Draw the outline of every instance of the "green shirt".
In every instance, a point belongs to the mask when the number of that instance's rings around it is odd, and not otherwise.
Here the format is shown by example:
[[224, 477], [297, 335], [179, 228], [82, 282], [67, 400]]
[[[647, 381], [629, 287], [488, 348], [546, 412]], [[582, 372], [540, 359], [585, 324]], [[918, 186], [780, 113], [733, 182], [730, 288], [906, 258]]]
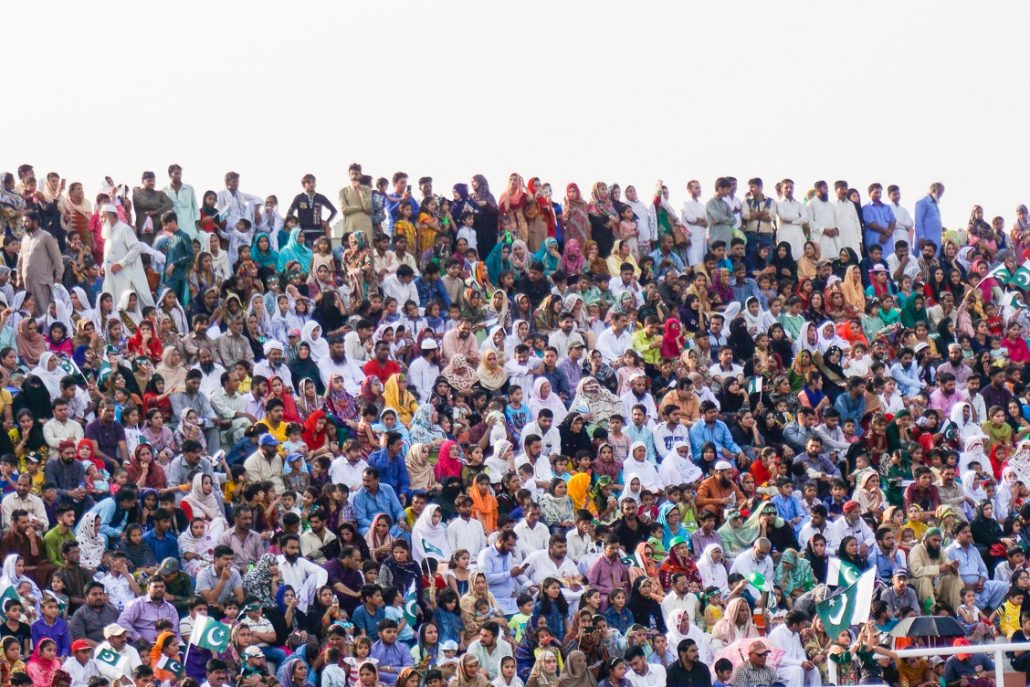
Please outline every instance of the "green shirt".
[[74, 531], [70, 530], [63, 534], [59, 530], [59, 528], [55, 526], [45, 533], [42, 539], [46, 558], [54, 565], [59, 567], [63, 565], [62, 547], [65, 542], [72, 541], [77, 541]]

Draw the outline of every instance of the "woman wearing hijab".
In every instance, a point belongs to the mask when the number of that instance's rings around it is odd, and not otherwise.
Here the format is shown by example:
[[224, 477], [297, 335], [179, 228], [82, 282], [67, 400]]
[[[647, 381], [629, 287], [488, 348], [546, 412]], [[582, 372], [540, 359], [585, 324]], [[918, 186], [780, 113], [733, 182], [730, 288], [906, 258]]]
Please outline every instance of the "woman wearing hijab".
[[507, 386], [508, 378], [508, 374], [499, 362], [499, 353], [495, 350], [488, 350], [483, 353], [478, 367], [475, 373], [478, 385], [487, 390], [493, 392], [499, 392]]
[[[439, 449], [438, 458], [435, 465], [432, 469], [436, 481], [442, 483], [449, 478], [457, 477], [461, 479], [463, 464], [459, 459], [460, 449], [455, 441], [449, 440], [444, 440]], [[415, 446], [426, 446], [423, 444], [415, 444], [411, 450], [414, 450]]]
[[771, 263], [776, 271], [776, 277], [778, 281], [786, 281], [791, 284], [797, 283], [798, 277], [798, 267], [793, 255], [790, 243], [786, 241], [781, 241], [776, 247], [772, 256]]
[[571, 412], [559, 423], [559, 432], [561, 440], [561, 454], [567, 456], [574, 456], [580, 451], [593, 452], [593, 446], [590, 438], [585, 429], [586, 423], [578, 412]]
[[39, 326], [34, 318], [26, 317], [19, 322], [17, 328], [16, 344], [19, 356], [26, 366], [34, 366], [38, 364], [42, 356], [46, 351], [46, 341], [44, 336], [39, 333]]
[[586, 654], [578, 648], [569, 653], [565, 665], [557, 682], [558, 687], [597, 687], [597, 682], [588, 665]]
[[296, 269], [305, 274], [309, 274], [313, 257], [313, 252], [305, 246], [301, 227], [298, 225], [291, 230], [286, 246], [279, 251], [277, 258], [277, 268], [278, 272], [284, 272], [290, 263], [296, 263]]
[[442, 514], [437, 504], [428, 504], [416, 521], [411, 532], [412, 540], [412, 555], [415, 562], [421, 566], [423, 560], [431, 558], [441, 562], [446, 562], [450, 560], [452, 552], [447, 536], [446, 526], [442, 522]]
[[627, 606], [633, 615], [635, 623], [642, 625], [646, 628], [655, 630], [664, 634], [667, 630], [661, 606], [651, 595], [654, 583], [648, 576], [640, 576], [634, 582], [628, 599]]
[[140, 443], [131, 454], [127, 470], [128, 481], [141, 489], [147, 488], [161, 490], [167, 487], [166, 477], [163, 467], [154, 460], [154, 452], [150, 444]]
[[447, 439], [447, 435], [437, 421], [437, 410], [432, 404], [426, 403], [419, 407], [412, 419], [410, 430], [411, 439], [412, 443], [435, 444], [440, 445]]
[[566, 188], [566, 195], [562, 215], [562, 221], [564, 229], [564, 236], [566, 244], [573, 239], [584, 246], [584, 254], [586, 254], [586, 244], [591, 238], [591, 226], [588, 204], [584, 201], [578, 185], [574, 183], [569, 183]]
[[400, 374], [395, 374], [389, 377], [385, 385], [383, 394], [386, 408], [396, 411], [398, 419], [404, 426], [409, 426], [419, 406], [414, 394], [408, 391], [406, 378]]
[[473, 502], [473, 516], [480, 521], [486, 534], [490, 534], [497, 529], [497, 521], [499, 513], [499, 507], [498, 502], [490, 486], [489, 477], [484, 473], [480, 473], [475, 479], [473, 484], [468, 488], [467, 493]]
[[908, 328], [913, 328], [917, 322], [929, 322], [929, 317], [925, 307], [925, 297], [921, 294], [917, 293], [908, 299], [901, 311], [900, 316], [900, 320], [903, 325]]
[[797, 551], [793, 549], [788, 549], [783, 553], [775, 571], [775, 582], [783, 591], [784, 597], [788, 597], [794, 590], [799, 589], [805, 592], [809, 591], [815, 584], [811, 566], [808, 561], [798, 555]]
[[468, 391], [476, 383], [477, 379], [476, 371], [469, 365], [466, 357], [462, 354], [456, 354], [450, 358], [448, 365], [442, 370], [441, 375], [450, 385], [455, 391]]
[[105, 536], [100, 532], [101, 515], [89, 510], [83, 517], [76, 529], [76, 537], [80, 550], [80, 564], [86, 569], [97, 569], [101, 564], [103, 555], [107, 547]]
[[536, 420], [541, 409], [547, 408], [553, 412], [553, 422], [560, 425], [565, 419], [568, 412], [558, 395], [552, 390], [550, 382], [544, 377], [538, 377], [534, 382], [528, 403], [532, 418]]
[[587, 209], [590, 226], [590, 233], [588, 237], [593, 239], [597, 244], [600, 255], [610, 255], [613, 249], [614, 233], [619, 221], [615, 208], [608, 194], [608, 187], [606, 183], [598, 181], [594, 184], [591, 191], [591, 201]]
[[549, 277], [560, 267], [562, 260], [562, 255], [559, 248], [557, 240], [553, 238], [547, 238], [543, 242], [539, 249], [534, 254], [534, 259], [541, 263], [545, 277]]
[[566, 241], [562, 256], [561, 265], [562, 270], [568, 275], [578, 274], [582, 274], [585, 266], [585, 257], [582, 251], [582, 245], [579, 240], [573, 238]]
[[485, 261], [488, 277], [492, 286], [496, 287], [500, 287], [500, 276], [503, 271], [512, 269], [511, 257], [512, 245], [512, 241], [506, 241], [498, 242], [487, 256]]
[[607, 428], [610, 418], [614, 415], [620, 415], [624, 413], [624, 407], [620, 398], [599, 383], [597, 379], [592, 376], [583, 376], [577, 385], [576, 394], [570, 407], [580, 414], [590, 424]]
[[192, 511], [192, 517], [202, 517], [208, 524], [209, 530], [213, 539], [217, 540], [226, 526], [222, 504], [216, 494], [211, 476], [199, 472], [193, 477], [189, 493], [183, 498], [183, 502], [188, 504]]
[[181, 365], [181, 355], [177, 348], [166, 348], [163, 353], [161, 364], [157, 366], [155, 371], [164, 381], [164, 393], [168, 394], [172, 394], [184, 391], [187, 371], [185, 367]]
[[727, 560], [720, 544], [707, 544], [697, 562], [697, 568], [701, 578], [703, 588], [716, 587], [723, 593], [729, 593]]
[[328, 342], [322, 335], [322, 326], [314, 320], [310, 320], [303, 325], [301, 336], [301, 341], [307, 344], [311, 353], [311, 358], [316, 364], [324, 358], [328, 358], [330, 354]]
[[303, 390], [299, 382], [306, 379], [314, 383], [318, 395], [324, 394], [325, 390], [316, 361], [311, 356], [311, 345], [301, 342], [298, 347], [297, 357], [288, 363], [288, 367], [291, 373], [291, 379], [297, 383], [298, 396], [303, 397]]

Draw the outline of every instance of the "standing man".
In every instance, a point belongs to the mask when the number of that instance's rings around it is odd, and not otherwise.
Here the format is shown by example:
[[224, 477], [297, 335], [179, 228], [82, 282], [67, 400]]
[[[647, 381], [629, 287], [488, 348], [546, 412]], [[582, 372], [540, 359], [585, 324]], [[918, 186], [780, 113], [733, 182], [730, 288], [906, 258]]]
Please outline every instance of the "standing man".
[[803, 246], [807, 239], [805, 235], [804, 228], [808, 221], [804, 205], [794, 198], [794, 183], [790, 178], [782, 180], [780, 187], [782, 197], [777, 201], [775, 209], [778, 220], [778, 241], [786, 242], [790, 245], [792, 256], [795, 260], [803, 255]]
[[181, 223], [180, 227], [192, 241], [198, 237], [197, 223], [200, 217], [194, 190], [192, 186], [182, 182], [182, 167], [177, 164], [171, 164], [168, 169], [170, 183], [163, 191], [172, 204], [172, 209]]
[[924, 239], [932, 242], [936, 248], [940, 249], [943, 228], [940, 214], [939, 203], [945, 189], [941, 182], [934, 182], [930, 187], [928, 194], [917, 202], [915, 216], [915, 238], [918, 243]]
[[134, 229], [120, 220], [117, 207], [112, 204], [106, 204], [102, 210], [104, 220], [102, 235], [104, 239], [104, 274], [103, 291], [112, 294], [115, 303], [120, 302], [123, 292], [130, 291], [136, 293], [140, 308], [154, 305], [154, 301], [144, 269], [141, 257], [142, 247]]
[[170, 198], [161, 191], [156, 190], [156, 177], [154, 171], [145, 171], [142, 175], [142, 187], [133, 188], [132, 202], [135, 213], [135, 223], [137, 236], [142, 236], [148, 245], [153, 244], [157, 226], [163, 214], [172, 210], [173, 206]]
[[[287, 220], [291, 217], [297, 217], [304, 237], [311, 243], [321, 236], [330, 237], [330, 226], [338, 211], [328, 198], [321, 194], [316, 192], [316, 179], [314, 175], [309, 173], [304, 175], [301, 180], [303, 191], [294, 198], [287, 212]], [[327, 218], [322, 217], [323, 210], [328, 210], [329, 214]]]
[[259, 211], [263, 204], [263, 200], [256, 196], [239, 191], [240, 175], [232, 170], [225, 175], [225, 188], [217, 193], [216, 208], [219, 214], [219, 220], [225, 222], [226, 228], [230, 230], [236, 227], [236, 223], [241, 219], [246, 219], [251, 222], [257, 222], [259, 218]]
[[[351, 185], [342, 188], [339, 192], [340, 209], [343, 216], [342, 232], [347, 234], [358, 230], [366, 235], [366, 245], [372, 246], [373, 231], [372, 218], [372, 188], [361, 183], [362, 175], [362, 166], [357, 163], [352, 163], [348, 170]], [[342, 235], [332, 236], [334, 247], [341, 246]]]
[[896, 227], [896, 221], [892, 208], [881, 201], [882, 191], [882, 185], [878, 183], [873, 183], [868, 188], [870, 200], [863, 208], [862, 215], [866, 227], [863, 237], [867, 252], [873, 244], [882, 246], [884, 255], [893, 254], [894, 234]]
[[771, 254], [775, 229], [773, 218], [776, 213], [775, 202], [763, 194], [763, 182], [761, 178], [755, 177], [748, 181], [749, 193], [745, 200], [742, 210], [743, 230], [747, 241], [746, 245], [747, 257], [752, 261], [757, 257], [760, 246], [768, 246]]
[[41, 229], [41, 216], [37, 210], [30, 210], [23, 215], [24, 236], [21, 241], [21, 249], [18, 255], [16, 270], [22, 283], [35, 302], [35, 315], [41, 316], [47, 313], [52, 299], [51, 284], [59, 284], [64, 271], [64, 263], [56, 238], [51, 234]]
[[[820, 180], [814, 183], [816, 194], [809, 202], [806, 207], [807, 220], [811, 238], [819, 248], [821, 256], [831, 260], [838, 258], [840, 246], [840, 233], [837, 227], [834, 206], [828, 199], [828, 186], [826, 181]], [[804, 253], [794, 255], [795, 261]]]
[[187, 275], [194, 258], [192, 239], [178, 224], [178, 218], [175, 212], [170, 211], [161, 216], [161, 225], [164, 230], [172, 235], [170, 241], [167, 245], [167, 257], [164, 274], [162, 276], [162, 286], [172, 290], [180, 304], [187, 304], [189, 294], [187, 280]]
[[701, 183], [696, 180], [690, 180], [686, 187], [691, 198], [684, 203], [681, 213], [682, 221], [689, 233], [688, 237], [689, 243], [686, 252], [687, 263], [691, 265], [698, 265], [702, 264], [707, 245], [708, 233], [708, 224], [705, 204], [700, 201], [701, 193]]
[[728, 179], [721, 177], [716, 181], [715, 194], [706, 204], [705, 208], [707, 225], [709, 229], [708, 236], [708, 246], [717, 241], [723, 241], [728, 247], [732, 238], [732, 231], [734, 227], [735, 218], [734, 213], [729, 203], [729, 199], [732, 189], [732, 184]]
[[896, 222], [895, 227], [894, 234], [891, 240], [892, 249], [894, 244], [899, 241], [904, 241], [909, 245], [914, 245], [914, 221], [909, 211], [900, 205], [900, 201], [901, 195], [899, 186], [895, 185], [890, 185], [887, 189], [888, 197], [890, 202], [889, 206], [894, 216]]
[[845, 180], [837, 180], [834, 185], [837, 199], [833, 206], [836, 227], [838, 232], [838, 251], [830, 255], [823, 253], [823, 257], [829, 260], [836, 260], [840, 249], [847, 248], [854, 250], [856, 255], [861, 255], [861, 243], [862, 239], [861, 222], [854, 203], [848, 199], [849, 186]]

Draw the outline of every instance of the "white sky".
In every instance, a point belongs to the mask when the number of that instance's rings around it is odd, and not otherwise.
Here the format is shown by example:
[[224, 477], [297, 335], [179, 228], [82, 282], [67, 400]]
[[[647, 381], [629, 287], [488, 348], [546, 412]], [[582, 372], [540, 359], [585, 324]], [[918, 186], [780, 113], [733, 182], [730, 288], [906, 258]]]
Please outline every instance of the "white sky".
[[946, 226], [964, 225], [973, 202], [1012, 223], [1015, 204], [1030, 201], [1025, 182], [1028, 148], [1024, 127], [1030, 105], [1025, 79], [1030, 3], [950, 1], [780, 2], [591, 2], [458, 0], [179, 2], [42, 0], [5, 6], [6, 97], [0, 170], [31, 162], [40, 176], [53, 169], [94, 195], [104, 174], [134, 186], [144, 168], [156, 171], [163, 187], [168, 163], [178, 162], [197, 191], [221, 188], [225, 170], [241, 172], [243, 190], [261, 195], [276, 193], [284, 206], [297, 191], [302, 174], [312, 172], [333, 202], [351, 161], [361, 161], [367, 173], [389, 177], [395, 170], [434, 176], [438, 192], [481, 171], [498, 196], [510, 171], [551, 181], [560, 197], [567, 182], [576, 180], [585, 193], [595, 180], [632, 184], [649, 195], [659, 177], [669, 183], [676, 208], [684, 201], [686, 180], [699, 178], [708, 196], [718, 175], [762, 176], [770, 193], [774, 180], [790, 175], [803, 193], [816, 178], [845, 179], [863, 191], [871, 181], [900, 184], [909, 210], [935, 179], [947, 185], [942, 207]]

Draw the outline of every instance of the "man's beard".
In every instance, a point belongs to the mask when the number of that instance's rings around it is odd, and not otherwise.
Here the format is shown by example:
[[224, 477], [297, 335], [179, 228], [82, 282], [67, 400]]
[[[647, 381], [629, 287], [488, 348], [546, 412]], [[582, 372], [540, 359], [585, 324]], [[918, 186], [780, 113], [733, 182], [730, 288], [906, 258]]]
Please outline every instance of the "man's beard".
[[330, 357], [333, 362], [338, 364], [342, 364], [345, 360], [345, 353], [336, 354], [331, 352]]
[[730, 478], [724, 477], [720, 477], [719, 480], [720, 486], [725, 489], [731, 488], [732, 482]]
[[211, 362], [201, 362], [200, 365], [201, 371], [206, 374], [210, 374], [214, 369], [215, 364], [212, 360]]
[[931, 559], [935, 559], [939, 558], [942, 548], [941, 546], [936, 546], [926, 543], [925, 545], [929, 556]]
[[459, 332], [458, 336], [462, 339], [466, 339], [470, 336], [468, 332], [463, 333]]
[[284, 552], [283, 555], [286, 560], [291, 563], [295, 563], [299, 559], [300, 555], [299, 553], [295, 554], [289, 554]]

